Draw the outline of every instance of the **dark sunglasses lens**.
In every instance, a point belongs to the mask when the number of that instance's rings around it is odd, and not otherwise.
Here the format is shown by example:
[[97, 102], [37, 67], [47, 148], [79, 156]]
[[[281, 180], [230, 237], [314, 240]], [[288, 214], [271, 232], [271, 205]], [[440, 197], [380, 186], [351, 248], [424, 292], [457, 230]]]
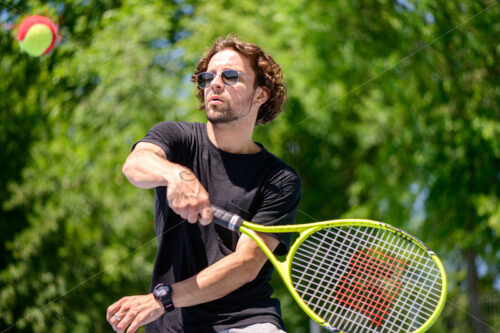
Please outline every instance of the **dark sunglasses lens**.
[[225, 84], [229, 85], [233, 85], [237, 83], [238, 82], [239, 74], [236, 70], [225, 70], [222, 72], [222, 76], [224, 80]]
[[198, 86], [203, 89], [209, 86], [211, 81], [213, 80], [215, 76], [213, 73], [205, 72], [206, 73], [202, 73], [198, 74], [197, 79]]

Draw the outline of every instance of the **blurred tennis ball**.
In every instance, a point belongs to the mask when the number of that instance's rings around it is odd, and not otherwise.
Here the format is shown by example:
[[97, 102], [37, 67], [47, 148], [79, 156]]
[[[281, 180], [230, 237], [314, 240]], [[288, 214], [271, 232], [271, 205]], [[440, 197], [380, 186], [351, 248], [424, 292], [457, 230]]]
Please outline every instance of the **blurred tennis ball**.
[[35, 16], [30, 16], [23, 20], [19, 26], [17, 34], [21, 49], [25, 52], [34, 57], [46, 54], [54, 47], [57, 37], [57, 27], [51, 20], [44, 16], [34, 15]]

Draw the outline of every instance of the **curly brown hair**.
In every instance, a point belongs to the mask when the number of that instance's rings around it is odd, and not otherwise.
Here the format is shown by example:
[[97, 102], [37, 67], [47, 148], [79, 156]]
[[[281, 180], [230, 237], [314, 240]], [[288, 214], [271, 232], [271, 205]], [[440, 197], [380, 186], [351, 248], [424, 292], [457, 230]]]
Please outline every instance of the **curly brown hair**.
[[[205, 57], [200, 60], [198, 64], [195, 72], [191, 77], [191, 82], [197, 82], [196, 77], [199, 73], [205, 72], [211, 59], [216, 53], [226, 49], [231, 49], [241, 54], [251, 61], [250, 63], [256, 75], [255, 86], [266, 87], [269, 91], [269, 99], [260, 107], [257, 118], [256, 124], [261, 125], [273, 121], [282, 110], [282, 107], [286, 99], [287, 90], [283, 82], [283, 74], [280, 67], [269, 54], [267, 54], [257, 45], [239, 40], [235, 35], [230, 34], [226, 37], [219, 37], [214, 44]], [[202, 103], [199, 109], [205, 110], [203, 89], [198, 88], [198, 92], [196, 96]]]

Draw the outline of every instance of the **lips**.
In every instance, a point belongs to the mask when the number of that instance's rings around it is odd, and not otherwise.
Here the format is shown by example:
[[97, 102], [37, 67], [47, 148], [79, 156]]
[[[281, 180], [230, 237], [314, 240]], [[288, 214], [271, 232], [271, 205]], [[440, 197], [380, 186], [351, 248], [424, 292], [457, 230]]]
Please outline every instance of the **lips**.
[[219, 102], [222, 103], [223, 101], [223, 99], [218, 96], [213, 96], [209, 98], [209, 103], [215, 102]]
[[208, 100], [209, 102], [214, 101], [221, 101], [222, 103], [222, 98], [221, 98], [218, 96], [213, 96]]

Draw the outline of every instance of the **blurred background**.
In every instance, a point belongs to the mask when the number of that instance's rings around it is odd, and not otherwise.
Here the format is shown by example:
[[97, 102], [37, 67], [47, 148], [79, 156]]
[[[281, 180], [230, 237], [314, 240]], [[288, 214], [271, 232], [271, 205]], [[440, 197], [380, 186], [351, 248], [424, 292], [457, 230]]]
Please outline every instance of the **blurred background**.
[[[133, 0], [0, 1], [0, 329], [4, 332], [111, 332], [105, 318], [106, 307], [123, 296], [147, 293], [157, 244], [153, 224], [154, 193], [132, 187], [121, 173], [121, 167], [133, 144], [156, 123], [168, 120], [205, 122], [189, 78], [201, 56], [208, 50], [215, 38], [232, 32], [265, 48], [282, 67], [290, 94], [283, 112], [275, 122], [258, 128], [254, 139], [299, 171], [303, 182], [303, 194], [297, 222], [346, 218], [368, 218], [387, 222], [413, 233], [436, 251], [443, 260], [449, 277], [449, 297], [442, 314], [430, 332], [500, 332], [500, 5], [494, 0], [305, 0], [145, 1]], [[35, 59], [21, 52], [15, 37], [16, 27], [25, 16], [46, 15], [59, 25], [60, 40], [51, 53]], [[316, 331], [275, 276], [274, 284], [289, 332], [298, 333]]]

